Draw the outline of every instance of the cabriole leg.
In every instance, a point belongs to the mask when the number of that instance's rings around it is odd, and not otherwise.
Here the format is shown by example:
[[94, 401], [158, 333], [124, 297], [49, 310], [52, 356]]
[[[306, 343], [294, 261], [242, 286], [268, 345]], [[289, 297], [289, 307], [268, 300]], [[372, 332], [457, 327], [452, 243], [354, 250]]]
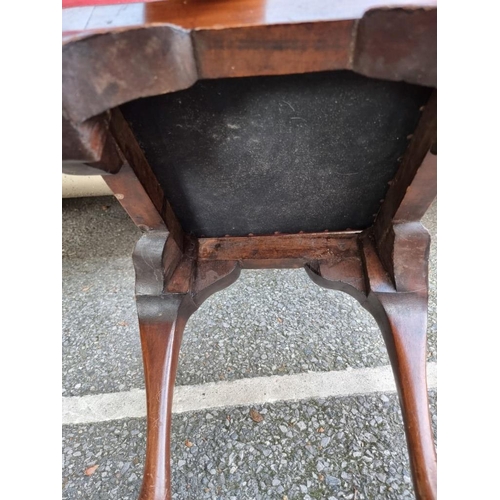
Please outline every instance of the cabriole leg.
[[437, 460], [434, 445], [429, 406], [426, 377], [426, 340], [427, 318], [427, 301], [420, 295], [396, 294], [376, 294], [380, 305], [375, 316], [380, 327], [387, 347], [397, 386], [401, 406], [416, 497], [419, 500], [435, 500], [437, 496]]
[[356, 298], [375, 318], [383, 334], [396, 382], [402, 411], [415, 492], [417, 500], [435, 500], [437, 496], [437, 463], [429, 410], [426, 375], [426, 342], [428, 287], [427, 280], [429, 238], [427, 231], [418, 223], [394, 225], [394, 250], [392, 258], [392, 280], [379, 258], [372, 240], [368, 235], [360, 235], [358, 252], [343, 262], [327, 261], [306, 264], [306, 271], [314, 282], [325, 288], [344, 291]]
[[170, 437], [171, 419], [174, 385], [183, 330], [191, 311], [187, 304], [187, 296], [174, 294], [157, 297], [138, 297], [137, 301], [147, 397], [147, 441], [145, 471], [139, 500], [164, 500], [170, 498]]
[[171, 496], [170, 439], [174, 386], [183, 331], [190, 316], [209, 295], [230, 285], [237, 279], [240, 269], [238, 263], [229, 261], [220, 263], [198, 263], [189, 252], [179, 257], [173, 245], [167, 245], [168, 233], [164, 231], [152, 231], [143, 236], [134, 249], [134, 263], [136, 274], [136, 299], [143, 356], [147, 403], [147, 434], [146, 457], [143, 481], [139, 500], [169, 500]]

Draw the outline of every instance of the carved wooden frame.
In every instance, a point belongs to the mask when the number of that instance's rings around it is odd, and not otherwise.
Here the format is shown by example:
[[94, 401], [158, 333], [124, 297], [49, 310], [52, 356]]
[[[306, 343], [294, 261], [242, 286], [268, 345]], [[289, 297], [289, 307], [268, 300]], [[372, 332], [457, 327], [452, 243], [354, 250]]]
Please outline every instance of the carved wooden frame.
[[366, 230], [305, 234], [211, 238], [196, 238], [186, 235], [144, 155], [117, 106], [130, 100], [188, 88], [198, 79], [312, 72], [325, 70], [348, 69], [372, 77], [436, 87], [436, 8], [432, 1], [406, 7], [368, 9], [371, 0], [353, 2], [350, 7], [326, 6], [321, 17], [312, 18], [288, 5], [286, 15], [295, 19], [291, 22], [282, 21], [279, 13], [269, 22], [258, 14], [265, 4], [263, 0], [240, 0], [230, 3], [211, 2], [184, 6], [181, 1], [134, 5], [126, 15], [108, 7], [95, 7], [89, 17], [86, 9], [68, 9], [63, 30], [63, 169], [69, 173], [100, 173], [137, 226], [145, 232], [135, 248], [136, 292], [147, 392], [147, 450], [141, 500], [170, 499], [170, 433], [172, 397], [182, 333], [187, 320], [208, 296], [236, 281], [241, 268], [303, 268], [317, 285], [351, 294], [376, 318], [384, 337], [397, 384], [401, 404], [416, 496], [420, 500], [431, 500], [437, 497], [437, 465], [428, 406], [426, 379], [426, 341], [429, 235], [419, 221], [436, 196], [436, 92], [428, 101], [373, 226]]

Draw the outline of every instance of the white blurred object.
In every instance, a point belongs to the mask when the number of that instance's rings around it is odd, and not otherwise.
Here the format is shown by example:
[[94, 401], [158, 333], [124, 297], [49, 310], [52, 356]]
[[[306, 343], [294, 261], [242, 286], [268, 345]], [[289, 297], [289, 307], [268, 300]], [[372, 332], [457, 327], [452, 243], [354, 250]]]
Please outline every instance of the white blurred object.
[[112, 195], [112, 192], [100, 175], [87, 176], [71, 175], [62, 174], [62, 197], [65, 198], [102, 196], [107, 196]]

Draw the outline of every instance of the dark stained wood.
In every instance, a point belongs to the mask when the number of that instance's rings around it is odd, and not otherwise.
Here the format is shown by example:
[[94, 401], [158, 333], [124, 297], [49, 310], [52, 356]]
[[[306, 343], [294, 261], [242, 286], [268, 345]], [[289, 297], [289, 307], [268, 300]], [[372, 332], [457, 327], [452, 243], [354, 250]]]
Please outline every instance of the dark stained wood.
[[[390, 226], [397, 211], [407, 192], [408, 188], [411, 184], [428, 153], [437, 140], [436, 136], [437, 130], [437, 95], [435, 91], [423, 109], [421, 118], [411, 139], [408, 147], [402, 159], [401, 165], [393, 181], [378, 215], [376, 223], [377, 233], [379, 238], [382, 231]], [[427, 187], [431, 192], [431, 194], [435, 192], [435, 188], [431, 182]]]
[[148, 441], [146, 467], [140, 500], [157, 500], [170, 497], [169, 441], [170, 435], [172, 396], [182, 331], [190, 314], [212, 293], [229, 285], [237, 279], [241, 267], [251, 265], [264, 268], [269, 266], [268, 259], [279, 268], [301, 262], [314, 282], [329, 289], [341, 290], [354, 296], [377, 320], [385, 340], [396, 379], [401, 403], [417, 500], [436, 500], [436, 461], [429, 415], [425, 373], [426, 347], [428, 233], [419, 222], [408, 222], [395, 225], [394, 270], [396, 274], [396, 287], [377, 254], [372, 234], [368, 231], [348, 234], [280, 235], [264, 237], [202, 239], [184, 243], [185, 253], [171, 277], [167, 279], [164, 264], [168, 232], [152, 231], [139, 240], [134, 256], [137, 278], [136, 294], [144, 356], [146, 383], [148, 398]]
[[305, 266], [306, 272], [313, 281], [319, 286], [325, 287], [325, 283], [328, 284], [327, 288], [345, 292], [352, 296], [361, 302], [365, 299], [366, 292], [365, 281], [365, 276], [363, 270], [363, 265], [359, 245], [356, 252], [350, 251], [345, 260], [325, 260], [308, 262]]
[[417, 9], [409, 8], [378, 9], [367, 12], [359, 22], [354, 56], [353, 69], [367, 76], [393, 80], [402, 80], [427, 86], [436, 86], [437, 68], [437, 13], [435, 8], [423, 8]]
[[114, 109], [112, 113], [110, 128], [113, 135], [120, 148], [152, 202], [154, 206], [164, 220], [169, 231], [180, 250], [182, 251], [184, 242], [184, 233], [179, 222], [159, 183], [153, 174], [149, 165], [140, 147], [126, 122], [118, 109]]
[[[422, 111], [422, 116], [403, 157], [401, 164], [382, 204], [374, 224], [374, 233], [378, 252], [385, 267], [394, 280], [393, 258], [394, 238], [393, 222], [396, 215], [406, 195], [416, 198], [411, 187], [415, 178], [421, 190], [419, 197], [422, 201], [415, 217], [410, 217], [411, 220], [419, 220], [418, 213], [432, 202], [436, 192], [436, 186], [431, 175], [429, 184], [425, 184], [420, 175], [416, 178], [417, 173], [422, 165], [429, 151], [437, 142], [437, 95], [435, 91]], [[432, 165], [425, 164], [426, 171], [432, 170]], [[407, 201], [415, 206], [416, 201]], [[422, 177], [428, 175], [422, 173]]]
[[194, 309], [188, 296], [180, 294], [163, 296], [164, 282], [163, 253], [168, 233], [164, 231], [151, 231], [143, 236], [136, 245], [133, 257], [136, 274], [136, 298], [143, 356], [147, 401], [147, 439], [146, 462], [140, 498], [144, 500], [163, 499], [170, 490], [170, 433], [173, 390], [180, 346], [183, 330], [187, 319]]
[[192, 33], [196, 56], [199, 66], [199, 78], [209, 78], [234, 77], [264, 75], [280, 75], [292, 73], [300, 73], [350, 68], [352, 34], [355, 27], [355, 21], [348, 20], [328, 23], [287, 25], [256, 26], [218, 30], [202, 30]]
[[63, 159], [82, 174], [88, 169], [108, 173], [121, 172], [105, 180], [136, 224], [147, 231], [134, 250], [137, 304], [146, 380], [148, 419], [146, 462], [140, 500], [170, 499], [170, 431], [173, 390], [182, 335], [187, 319], [208, 296], [236, 281], [242, 268], [303, 267], [317, 285], [350, 293], [376, 318], [387, 346], [400, 397], [416, 496], [418, 500], [436, 500], [436, 458], [429, 415], [425, 371], [429, 236], [419, 220], [435, 196], [436, 100], [435, 92], [424, 109], [372, 227], [361, 232], [353, 231], [198, 239], [185, 233], [135, 136], [117, 106], [142, 97], [172, 92], [192, 86], [198, 79], [316, 72], [328, 69], [349, 69], [375, 78], [435, 86], [435, 2], [397, 0], [406, 7], [382, 8], [372, 0], [345, 2], [280, 2], [275, 0], [193, 1], [174, 0], [149, 4], [73, 9], [66, 13], [63, 54]]
[[197, 77], [190, 36], [185, 31], [168, 26], [152, 26], [141, 28], [93, 35], [87, 38], [64, 44], [62, 72], [63, 84], [63, 106], [71, 120], [80, 122], [135, 98], [165, 93], [189, 87], [196, 81]]
[[378, 311], [373, 314], [382, 332], [388, 351], [395, 378], [401, 405], [416, 498], [420, 500], [435, 500], [437, 496], [437, 462], [429, 410], [426, 376], [426, 338], [427, 316], [427, 298], [417, 294], [396, 294], [380, 294], [376, 297], [380, 305], [376, 305]]
[[164, 273], [164, 282], [168, 284], [173, 274], [182, 260], [184, 255], [184, 249], [180, 249], [176, 241], [172, 237], [167, 239], [163, 253], [162, 266]]
[[140, 500], [163, 500], [170, 497], [170, 475], [170, 437], [173, 391], [183, 330], [192, 309], [189, 299], [185, 294], [172, 295], [156, 297], [138, 296], [137, 300], [147, 399], [147, 443], [145, 469], [140, 496]]
[[109, 131], [109, 115], [105, 114], [92, 118], [83, 123], [74, 123], [65, 117], [63, 112], [62, 123], [62, 169], [64, 173], [76, 175], [87, 175], [117, 173], [123, 164], [123, 160]]
[[359, 275], [357, 265], [353, 267], [352, 278], [347, 278], [341, 274], [330, 273], [330, 267], [307, 266], [306, 270], [315, 283], [330, 289], [342, 290], [354, 296], [376, 319], [385, 340], [396, 381], [401, 405], [416, 496], [417, 500], [435, 500], [437, 496], [437, 463], [429, 412], [426, 377], [426, 339], [428, 290], [427, 279], [429, 236], [419, 222], [404, 224], [396, 230], [395, 263], [396, 279], [399, 289], [395, 288], [376, 252], [372, 238], [365, 234], [359, 237], [360, 255], [364, 271], [365, 288], [356, 286]]
[[158, 230], [144, 234], [138, 241], [135, 246], [133, 254], [133, 262], [136, 275], [135, 284], [135, 292], [136, 296], [158, 296], [163, 293], [165, 278], [164, 259], [163, 257], [169, 235], [167, 231]]
[[286, 9], [258, 0], [224, 1], [206, 2], [163, 2], [109, 7], [97, 6], [91, 13], [84, 8], [67, 10], [68, 23], [63, 25], [63, 106], [68, 117], [77, 123], [124, 103], [138, 98], [171, 92], [189, 87], [198, 79], [258, 75], [269, 75], [314, 72], [330, 69], [351, 69], [367, 76], [435, 86], [434, 66], [435, 62], [435, 3], [426, 0], [401, 8], [366, 10], [377, 5], [369, 0], [343, 4], [311, 2], [311, 6], [288, 4]]
[[[366, 288], [362, 262], [358, 245], [356, 249], [352, 248], [342, 256], [342, 260], [334, 259], [330, 259], [319, 261], [315, 266], [317, 273], [326, 279], [337, 282], [337, 290], [345, 292], [359, 299], [361, 295], [366, 293]], [[314, 264], [309, 264], [309, 266], [314, 266]]]
[[394, 281], [395, 287], [398, 292], [405, 293], [417, 293], [422, 290], [427, 294], [428, 278], [428, 273], [427, 265], [421, 264], [428, 262], [429, 253], [430, 237], [428, 232], [419, 221], [394, 225], [394, 236], [395, 234], [393, 257]]
[[[395, 288], [379, 259], [371, 238], [365, 233], [333, 239], [327, 234], [314, 235], [312, 239], [319, 252], [309, 248], [310, 259], [306, 266], [308, 273], [316, 283], [327, 288], [345, 291], [359, 300], [374, 316], [382, 330], [396, 378], [401, 401], [417, 498], [428, 500], [435, 499], [436, 465], [428, 408], [425, 374], [425, 361], [427, 298], [427, 263], [429, 240], [427, 232], [419, 223], [412, 222], [399, 225], [395, 232], [402, 237], [397, 239], [395, 269], [403, 274], [400, 289]], [[169, 449], [172, 397], [182, 332], [189, 317], [210, 294], [234, 282], [239, 274], [240, 264], [234, 260], [228, 260], [227, 240], [220, 248], [223, 252], [217, 256], [215, 247], [211, 245], [210, 260], [196, 260], [196, 244], [191, 246], [170, 280], [166, 279], [163, 261], [168, 232], [152, 231], [139, 240], [133, 259], [137, 275], [136, 294], [143, 350], [148, 401], [148, 439], [146, 465], [141, 500], [170, 498], [170, 453]], [[271, 240], [279, 246], [281, 237], [293, 242], [290, 236], [248, 238], [260, 243], [260, 255], [265, 258], [277, 251], [271, 244], [265, 245], [262, 240]], [[324, 249], [332, 249], [332, 240], [344, 250], [343, 257], [338, 252], [325, 259]], [[307, 235], [300, 235], [297, 246], [310, 247], [306, 242]], [[168, 290], [176, 287], [175, 294]]]
[[198, 257], [200, 261], [209, 260], [223, 260], [242, 261], [243, 266], [247, 261], [276, 261], [285, 260], [288, 268], [292, 260], [297, 260], [300, 267], [307, 261], [316, 260], [335, 259], [341, 260], [343, 255], [347, 252], [356, 249], [358, 232], [352, 231], [351, 232], [329, 233], [317, 233], [284, 235], [236, 237], [216, 238], [199, 238]]
[[362, 260], [364, 272], [365, 284], [366, 291], [371, 291], [379, 293], [393, 293], [395, 289], [394, 284], [377, 253], [373, 236], [368, 232], [360, 236], [360, 243], [362, 250]]
[[422, 218], [436, 197], [437, 193], [437, 155], [429, 151], [425, 156], [423, 161], [411, 183], [407, 189], [404, 197], [394, 217], [394, 223], [399, 223], [409, 221], [417, 221]]
[[183, 252], [182, 256], [170, 278], [166, 283], [165, 287], [165, 291], [171, 293], [186, 293], [190, 291], [192, 287], [195, 274], [195, 269], [198, 243], [195, 238], [186, 238], [183, 247]]
[[134, 172], [128, 164], [125, 164], [118, 174], [102, 177], [112, 191], [114, 195], [119, 202], [136, 225], [143, 231], [154, 230], [166, 230], [165, 223], [140, 182]]
[[209, 295], [233, 283], [239, 275], [239, 268], [236, 263], [206, 263], [198, 269], [195, 278], [189, 273], [174, 274], [173, 280], [182, 292], [171, 293], [163, 291], [168, 287], [163, 265], [163, 256], [168, 236], [166, 231], [152, 231], [145, 234], [138, 243], [134, 252], [134, 264], [136, 272], [136, 298], [143, 356], [147, 401], [147, 442], [145, 468], [140, 496], [140, 500], [163, 500], [171, 498], [170, 457], [170, 441], [173, 394], [180, 347], [184, 328], [189, 317]]
[[238, 262], [232, 261], [204, 261], [206, 262], [197, 261], [195, 271], [195, 277], [192, 288], [193, 296], [193, 301], [198, 307], [211, 295], [233, 284], [239, 277], [241, 268]]
[[[430, 239], [427, 232], [419, 222], [400, 225], [395, 231], [394, 264], [396, 288], [393, 292], [379, 292], [371, 288], [372, 281], [384, 279], [380, 276], [366, 276], [369, 288], [365, 306], [373, 315], [382, 331], [395, 377], [401, 404], [415, 491], [417, 499], [433, 500], [437, 498], [437, 462], [429, 411], [426, 376], [426, 343], [428, 288], [428, 259]], [[372, 250], [369, 254], [364, 254], [364, 259], [376, 259], [376, 252]], [[370, 244], [370, 239], [365, 239], [365, 247]]]

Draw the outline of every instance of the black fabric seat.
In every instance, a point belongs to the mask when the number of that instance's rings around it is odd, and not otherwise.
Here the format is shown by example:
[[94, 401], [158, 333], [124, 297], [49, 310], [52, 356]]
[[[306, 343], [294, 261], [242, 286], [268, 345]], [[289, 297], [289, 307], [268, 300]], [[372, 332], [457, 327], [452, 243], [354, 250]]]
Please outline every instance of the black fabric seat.
[[243, 78], [199, 81], [188, 90], [132, 101], [121, 108], [185, 231], [199, 237], [234, 235], [335, 231], [366, 228], [371, 225], [393, 177], [420, 115], [419, 109], [429, 97], [431, 89], [399, 82], [391, 82], [367, 78], [348, 71], [338, 71], [298, 75]]

